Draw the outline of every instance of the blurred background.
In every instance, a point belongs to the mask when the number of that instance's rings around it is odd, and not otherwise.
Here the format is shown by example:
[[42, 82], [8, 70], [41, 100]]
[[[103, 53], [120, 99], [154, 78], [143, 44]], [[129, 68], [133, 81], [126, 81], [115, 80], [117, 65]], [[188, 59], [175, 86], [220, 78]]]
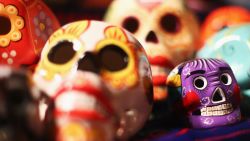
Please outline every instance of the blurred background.
[[[103, 17], [109, 5], [112, 1], [113, 0], [44, 0], [56, 15], [62, 24], [65, 24], [76, 20], [89, 19], [102, 20]], [[238, 5], [250, 9], [250, 0], [186, 0], [188, 5], [195, 13], [198, 17], [200, 21], [201, 22], [202, 22], [209, 12], [219, 7], [227, 5]]]

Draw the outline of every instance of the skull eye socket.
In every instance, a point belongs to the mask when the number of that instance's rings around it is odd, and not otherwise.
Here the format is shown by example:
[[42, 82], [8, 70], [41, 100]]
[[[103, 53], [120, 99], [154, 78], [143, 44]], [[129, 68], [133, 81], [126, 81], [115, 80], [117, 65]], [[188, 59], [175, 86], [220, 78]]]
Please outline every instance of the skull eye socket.
[[123, 27], [132, 33], [134, 33], [138, 30], [139, 26], [139, 22], [137, 18], [135, 17], [129, 17], [125, 18], [125, 19], [122, 24], [122, 28]]
[[119, 71], [127, 67], [129, 59], [127, 53], [119, 47], [115, 45], [111, 44], [113, 45], [108, 45], [101, 49], [99, 53], [99, 55], [100, 63], [102, 67], [103, 68], [110, 71]]
[[11, 22], [9, 18], [4, 16], [0, 16], [0, 28], [1, 26], [0, 31], [0, 35], [5, 35], [9, 33], [11, 29]]
[[201, 76], [197, 77], [194, 79], [194, 80], [193, 84], [196, 89], [201, 90], [205, 89], [207, 85], [207, 81], [205, 77]]
[[223, 73], [220, 77], [220, 81], [225, 85], [230, 85], [232, 83], [232, 79], [231, 76], [227, 73]]
[[181, 27], [181, 23], [179, 17], [176, 16], [176, 15], [169, 13], [165, 14], [160, 20], [160, 25], [165, 32], [171, 33], [175, 33], [179, 32]]
[[48, 58], [50, 62], [57, 64], [64, 64], [71, 60], [74, 56], [76, 53], [73, 47], [73, 43], [68, 41], [64, 41], [60, 42], [53, 47], [52, 48], [49, 52], [48, 54]]

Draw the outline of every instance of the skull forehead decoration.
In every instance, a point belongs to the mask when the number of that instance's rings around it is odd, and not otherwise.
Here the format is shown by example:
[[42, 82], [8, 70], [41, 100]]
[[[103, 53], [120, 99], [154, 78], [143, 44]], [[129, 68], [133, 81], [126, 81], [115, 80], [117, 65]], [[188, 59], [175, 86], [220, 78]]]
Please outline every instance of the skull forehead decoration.
[[198, 59], [186, 62], [178, 66], [173, 70], [168, 78], [167, 84], [175, 86], [181, 86], [182, 90], [182, 95], [183, 105], [188, 111], [189, 120], [194, 128], [207, 128], [214, 127], [231, 124], [240, 121], [241, 117], [239, 106], [240, 100], [240, 90], [236, 80], [232, 71], [229, 65], [225, 62], [221, 60], [213, 59]]
[[123, 27], [135, 35], [135, 36], [142, 44], [145, 49], [151, 65], [153, 75], [154, 91], [154, 100], [160, 100], [166, 98], [166, 90], [165, 81], [168, 74], [173, 67], [177, 65], [183, 61], [189, 59], [193, 56], [198, 38], [198, 23], [194, 16], [185, 5], [184, 1], [180, 0], [173, 1], [169, 0], [159, 0], [155, 1], [151, 0], [114, 0], [107, 13], [106, 17], [106, 21]]
[[138, 41], [129, 33], [118, 27], [109, 25], [102, 22], [94, 21], [79, 21], [64, 26], [51, 35], [42, 52], [41, 59], [34, 74], [34, 80], [39, 86], [51, 96], [55, 96], [55, 91], [59, 88], [63, 80], [65, 79], [86, 71], [98, 74], [98, 75], [110, 92], [108, 96], [120, 124], [118, 131], [119, 137], [127, 137], [135, 133], [143, 124], [147, 118], [151, 109], [152, 99], [152, 82], [150, 66], [145, 53]]
[[49, 36], [53, 33], [53, 31], [59, 28], [59, 23], [53, 14], [50, 10], [42, 1], [38, 0], [0, 0], [0, 48], [1, 64], [6, 64], [16, 66], [24, 65], [26, 66], [35, 64], [38, 59], [40, 55], [41, 50]]

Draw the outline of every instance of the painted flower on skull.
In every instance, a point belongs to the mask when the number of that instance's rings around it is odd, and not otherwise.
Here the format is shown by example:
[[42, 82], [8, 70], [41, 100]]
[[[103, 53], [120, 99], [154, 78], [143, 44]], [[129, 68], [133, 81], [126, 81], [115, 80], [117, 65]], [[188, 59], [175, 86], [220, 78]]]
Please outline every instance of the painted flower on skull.
[[36, 36], [41, 38], [42, 40], [46, 41], [51, 34], [53, 33], [52, 22], [52, 21], [49, 16], [46, 15], [44, 11], [41, 11], [41, 13], [40, 11], [36, 17], [35, 16], [33, 22], [35, 26], [35, 32]]

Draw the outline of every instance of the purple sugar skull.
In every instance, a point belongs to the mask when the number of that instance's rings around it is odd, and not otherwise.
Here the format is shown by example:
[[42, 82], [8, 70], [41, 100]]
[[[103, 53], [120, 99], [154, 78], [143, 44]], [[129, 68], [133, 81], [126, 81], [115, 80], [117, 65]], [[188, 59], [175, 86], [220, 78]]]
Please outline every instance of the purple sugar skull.
[[183, 106], [187, 109], [189, 118], [191, 125], [195, 128], [208, 128], [226, 125], [235, 123], [241, 120], [241, 115], [239, 107], [240, 97], [240, 90], [234, 75], [229, 65], [225, 62], [221, 60], [215, 59], [197, 59], [180, 64], [174, 69], [169, 76], [167, 83], [173, 86], [181, 86], [182, 90], [182, 94]]

